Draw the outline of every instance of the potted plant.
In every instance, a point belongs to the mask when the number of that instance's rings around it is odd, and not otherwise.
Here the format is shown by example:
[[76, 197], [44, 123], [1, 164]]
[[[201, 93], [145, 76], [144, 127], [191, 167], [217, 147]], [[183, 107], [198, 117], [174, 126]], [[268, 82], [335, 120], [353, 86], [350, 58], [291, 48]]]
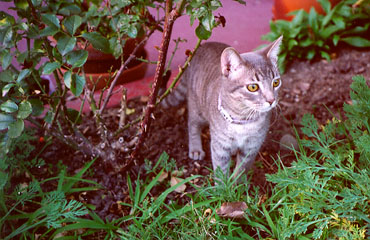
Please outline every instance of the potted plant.
[[[323, 8], [321, 6], [320, 1], [314, 0], [297, 1], [293, 0], [274, 0], [274, 4], [272, 10], [273, 14], [273, 18], [274, 20], [281, 19], [291, 21], [294, 17], [294, 15], [288, 15], [293, 11], [302, 9], [308, 12], [309, 12], [312, 7], [315, 8], [315, 9], [318, 13], [323, 14], [324, 12]], [[340, 0], [330, 0], [330, 3], [333, 5], [337, 4]]]

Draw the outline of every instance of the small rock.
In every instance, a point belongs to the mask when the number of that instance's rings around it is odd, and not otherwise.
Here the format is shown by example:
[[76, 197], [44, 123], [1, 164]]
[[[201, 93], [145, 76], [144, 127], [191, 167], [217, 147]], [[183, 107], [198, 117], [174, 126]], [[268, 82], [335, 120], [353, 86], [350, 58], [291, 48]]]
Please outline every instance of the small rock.
[[359, 74], [365, 72], [365, 68], [363, 67], [361, 67], [355, 70], [356, 75], [357, 74]]
[[290, 134], [285, 134], [280, 140], [280, 150], [290, 151], [292, 148], [296, 150], [298, 150], [298, 143], [295, 137]]
[[309, 82], [300, 82], [298, 85], [298, 87], [303, 93], [304, 94], [308, 91], [311, 85]]

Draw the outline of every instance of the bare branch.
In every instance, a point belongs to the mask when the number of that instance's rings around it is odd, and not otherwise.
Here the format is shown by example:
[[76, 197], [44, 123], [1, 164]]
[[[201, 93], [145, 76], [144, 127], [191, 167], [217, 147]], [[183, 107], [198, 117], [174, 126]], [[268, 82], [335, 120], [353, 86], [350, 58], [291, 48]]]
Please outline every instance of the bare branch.
[[140, 148], [142, 145], [148, 133], [151, 121], [151, 115], [154, 110], [156, 105], [156, 101], [159, 89], [161, 85], [162, 80], [165, 67], [167, 54], [170, 40], [172, 32], [173, 25], [176, 19], [181, 15], [185, 2], [184, 0], [177, 3], [176, 9], [172, 9], [172, 0], [166, 0], [166, 15], [163, 32], [161, 46], [159, 52], [158, 63], [156, 68], [153, 87], [150, 96], [145, 112], [144, 118], [141, 124], [141, 134], [137, 142], [134, 150], [131, 154], [131, 158], [129, 159], [127, 164], [120, 169], [123, 171], [135, 161]]

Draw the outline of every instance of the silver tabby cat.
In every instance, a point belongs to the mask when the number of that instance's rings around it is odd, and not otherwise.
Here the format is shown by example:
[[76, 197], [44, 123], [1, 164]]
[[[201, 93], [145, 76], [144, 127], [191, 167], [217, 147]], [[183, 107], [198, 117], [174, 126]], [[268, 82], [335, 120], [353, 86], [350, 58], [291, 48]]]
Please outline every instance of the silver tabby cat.
[[214, 170], [220, 168], [226, 175], [231, 157], [236, 154], [236, 164], [234, 176], [238, 176], [240, 172], [250, 169], [264, 140], [269, 127], [271, 110], [278, 104], [278, 92], [281, 86], [281, 81], [277, 63], [277, 57], [282, 36], [267, 47], [259, 51], [240, 54], [233, 48], [221, 43], [213, 42], [205, 43], [199, 48], [175, 91], [162, 102], [162, 106], [167, 107], [177, 105], [186, 98], [188, 106], [189, 156], [192, 160], [202, 160], [205, 155], [201, 141], [201, 131], [204, 126], [209, 125], [211, 138], [211, 157]]

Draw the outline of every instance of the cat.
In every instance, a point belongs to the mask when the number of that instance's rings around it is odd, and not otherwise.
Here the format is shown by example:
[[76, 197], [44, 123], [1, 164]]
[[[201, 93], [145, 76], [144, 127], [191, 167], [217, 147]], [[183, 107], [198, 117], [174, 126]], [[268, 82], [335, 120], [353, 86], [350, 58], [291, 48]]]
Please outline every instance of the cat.
[[161, 104], [164, 108], [176, 106], [187, 98], [188, 114], [189, 157], [194, 160], [202, 160], [205, 156], [201, 141], [201, 132], [203, 127], [209, 125], [211, 140], [211, 158], [214, 171], [219, 167], [224, 174], [228, 174], [231, 156], [236, 155], [236, 164], [233, 176], [239, 176], [251, 168], [269, 129], [271, 110], [275, 108], [278, 102], [278, 92], [282, 84], [278, 68], [278, 53], [282, 40], [282, 36], [262, 50], [240, 54], [233, 48], [225, 44], [216, 42], [209, 42], [200, 46], [187, 69], [186, 69], [180, 82], [175, 89]]

